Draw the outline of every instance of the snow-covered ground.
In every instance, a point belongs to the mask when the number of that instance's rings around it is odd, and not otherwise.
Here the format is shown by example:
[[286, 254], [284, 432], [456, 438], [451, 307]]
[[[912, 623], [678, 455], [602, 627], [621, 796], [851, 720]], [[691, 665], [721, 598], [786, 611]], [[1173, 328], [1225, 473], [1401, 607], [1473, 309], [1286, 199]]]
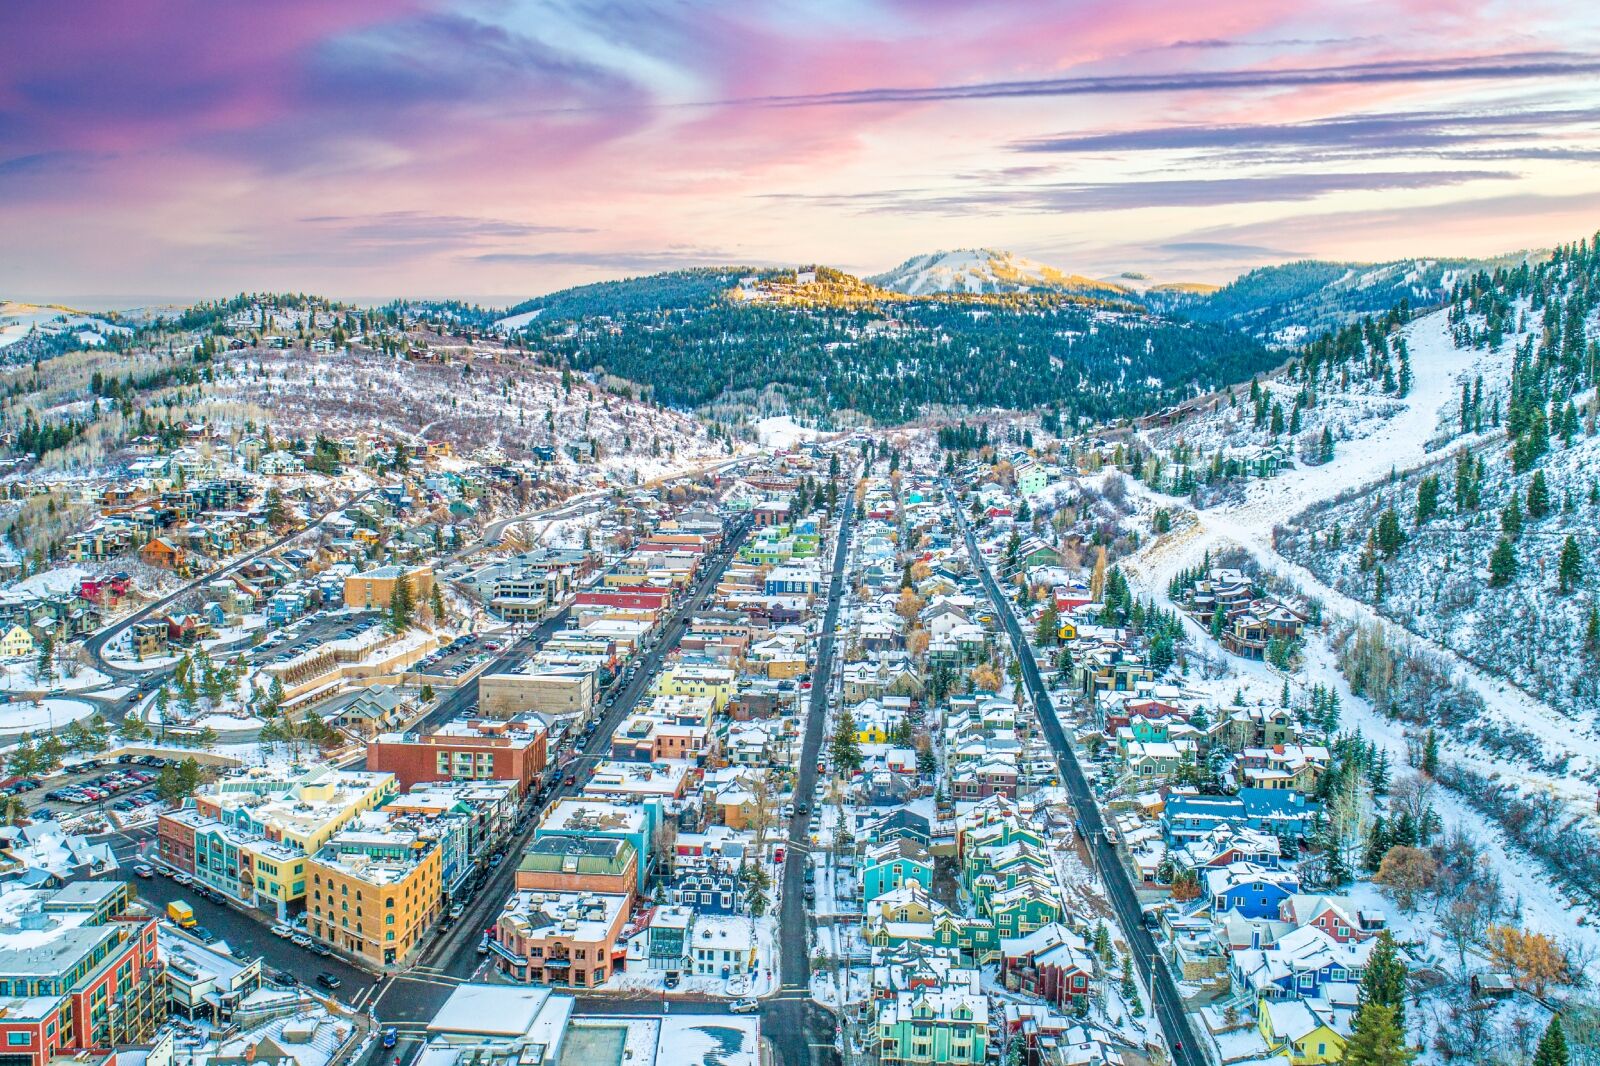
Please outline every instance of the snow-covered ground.
[[765, 418], [758, 421], [754, 426], [761, 446], [781, 450], [793, 449], [800, 444], [816, 438], [820, 435], [817, 430], [802, 426], [795, 422], [791, 416], [783, 415]]
[[94, 706], [81, 700], [58, 698], [47, 698], [36, 701], [19, 701], [0, 703], [0, 734], [13, 735], [23, 732], [60, 729], [75, 720], [90, 717], [94, 712]]
[[80, 667], [70, 675], [63, 669], [57, 668], [49, 679], [39, 679], [36, 662], [25, 660], [14, 660], [0, 663], [0, 692], [80, 691], [97, 688], [108, 683], [109, 677], [91, 668]]
[[[1241, 547], [1264, 568], [1321, 602], [1324, 618], [1373, 625], [1382, 621], [1371, 607], [1331, 589], [1309, 571], [1284, 559], [1275, 549], [1275, 527], [1311, 505], [1362, 489], [1439, 458], [1427, 446], [1437, 438], [1442, 415], [1458, 398], [1462, 379], [1479, 371], [1482, 353], [1455, 348], [1444, 311], [1414, 320], [1405, 330], [1416, 380], [1391, 419], [1367, 423], [1365, 435], [1341, 443], [1331, 464], [1291, 469], [1275, 479], [1249, 483], [1242, 501], [1194, 513], [1182, 499], [1152, 494], [1152, 502], [1182, 515], [1172, 533], [1156, 539], [1123, 566], [1138, 592], [1168, 603], [1168, 582], [1180, 570], [1198, 565], [1205, 553]], [[1441, 789], [1436, 804], [1447, 826], [1461, 825], [1495, 855], [1509, 896], [1521, 897], [1527, 927], [1600, 949], [1600, 935], [1583, 907], [1565, 898], [1541, 872], [1541, 864], [1508, 842], [1501, 830], [1457, 796]], [[1555, 750], [1571, 752], [1577, 765], [1600, 766], [1600, 740], [1574, 729], [1572, 722], [1538, 698], [1464, 663], [1457, 677], [1483, 699], [1488, 717], [1529, 731]], [[1373, 713], [1369, 702], [1351, 694], [1323, 634], [1308, 640], [1305, 669], [1291, 680], [1291, 688], [1333, 684], [1344, 700], [1346, 726], [1359, 726], [1367, 737], [1389, 750], [1396, 766], [1405, 766], [1406, 726]], [[1547, 773], [1531, 767], [1515, 766], [1449, 736], [1440, 739], [1445, 758], [1569, 798], [1575, 812], [1592, 818], [1593, 789], [1570, 772]], [[1286, 677], [1267, 664], [1228, 657], [1235, 676], [1276, 693]], [[1190, 620], [1191, 643], [1207, 646], [1210, 638]], [[1591, 976], [1600, 976], [1600, 966], [1591, 966]]]

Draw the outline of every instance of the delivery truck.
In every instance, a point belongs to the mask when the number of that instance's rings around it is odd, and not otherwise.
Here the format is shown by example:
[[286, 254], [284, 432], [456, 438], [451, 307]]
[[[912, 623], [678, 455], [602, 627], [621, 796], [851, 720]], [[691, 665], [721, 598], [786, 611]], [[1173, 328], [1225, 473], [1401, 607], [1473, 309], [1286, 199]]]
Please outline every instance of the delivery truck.
[[188, 928], [196, 926], [197, 922], [191, 906], [183, 901], [172, 901], [167, 904], [166, 911], [168, 919], [181, 927]]

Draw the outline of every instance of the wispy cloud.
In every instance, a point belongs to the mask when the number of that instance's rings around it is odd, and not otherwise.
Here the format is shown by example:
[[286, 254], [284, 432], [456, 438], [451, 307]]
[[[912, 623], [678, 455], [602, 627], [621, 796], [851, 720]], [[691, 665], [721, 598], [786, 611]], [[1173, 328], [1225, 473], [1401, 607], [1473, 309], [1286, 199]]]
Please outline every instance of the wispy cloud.
[[998, 81], [916, 87], [885, 87], [721, 101], [730, 104], [748, 103], [800, 107], [929, 102], [1007, 98], [1138, 94], [1315, 86], [1474, 80], [1512, 80], [1586, 76], [1600, 73], [1600, 56], [1566, 52], [1526, 52], [1462, 58], [1381, 61], [1340, 65], [1072, 77]]
[[1296, 172], [1223, 178], [1137, 180], [1097, 183], [1058, 183], [1009, 187], [976, 188], [953, 192], [906, 190], [852, 194], [797, 194], [778, 197], [867, 211], [890, 211], [911, 214], [956, 215], [978, 209], [1033, 213], [1077, 212], [1090, 213], [1157, 207], [1203, 208], [1238, 204], [1307, 201], [1342, 192], [1430, 189], [1483, 180], [1515, 179], [1516, 173], [1502, 170], [1430, 170], [1345, 173]]
[[691, 249], [677, 250], [601, 250], [567, 249], [560, 250], [521, 252], [489, 252], [464, 257], [469, 261], [483, 264], [521, 266], [559, 266], [593, 268], [623, 271], [659, 271], [701, 266], [724, 266], [731, 265], [752, 266], [765, 265], [763, 261], [724, 251]]
[[1445, 148], [1488, 141], [1534, 138], [1546, 142], [1559, 131], [1600, 130], [1600, 107], [1526, 110], [1389, 112], [1340, 115], [1305, 122], [1270, 124], [1192, 124], [1029, 139], [1012, 145], [1017, 151], [1033, 153], [1085, 153], [1219, 149], [1335, 148], [1341, 151], [1399, 150], [1410, 151]]
[[309, 216], [299, 220], [328, 231], [345, 240], [374, 244], [433, 244], [442, 242], [465, 243], [486, 239], [508, 239], [557, 234], [593, 233], [593, 228], [542, 224], [505, 219], [408, 211], [387, 211], [361, 215], [331, 215]]

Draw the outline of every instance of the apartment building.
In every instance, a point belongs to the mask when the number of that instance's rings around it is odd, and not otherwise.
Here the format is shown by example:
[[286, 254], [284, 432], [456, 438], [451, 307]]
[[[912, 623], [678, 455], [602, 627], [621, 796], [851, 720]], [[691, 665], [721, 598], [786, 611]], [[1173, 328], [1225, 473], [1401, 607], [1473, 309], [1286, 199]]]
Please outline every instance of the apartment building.
[[440, 835], [424, 832], [412, 819], [390, 819], [382, 815], [368, 815], [356, 826], [337, 833], [307, 861], [310, 884], [306, 913], [308, 933], [337, 949], [360, 957], [375, 965], [392, 965], [405, 960], [440, 914], [442, 895]]
[[447, 723], [431, 733], [384, 733], [368, 743], [367, 767], [372, 770], [391, 772], [407, 790], [419, 784], [458, 781], [504, 780], [514, 782], [524, 796], [536, 786], [547, 764], [548, 734], [543, 722], [529, 714], [504, 720], [486, 719]]

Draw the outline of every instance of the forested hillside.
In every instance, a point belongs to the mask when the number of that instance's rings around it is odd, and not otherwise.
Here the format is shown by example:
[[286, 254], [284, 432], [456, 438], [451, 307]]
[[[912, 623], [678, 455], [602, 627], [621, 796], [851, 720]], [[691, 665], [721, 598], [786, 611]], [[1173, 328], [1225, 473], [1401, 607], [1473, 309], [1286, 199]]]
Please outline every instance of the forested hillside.
[[528, 346], [584, 370], [603, 371], [648, 385], [661, 403], [688, 408], [766, 390], [782, 393], [794, 413], [828, 425], [860, 415], [880, 423], [901, 423], [936, 407], [1050, 408], [1068, 425], [1131, 416], [1258, 373], [1279, 360], [1255, 340], [1225, 326], [1172, 321], [1131, 306], [1050, 294], [950, 294], [916, 297], [881, 290], [838, 272], [821, 271], [817, 285], [765, 287], [751, 295], [717, 290], [738, 280], [729, 274], [691, 272], [584, 287], [520, 306], [541, 313], [522, 327]]
[[[1560, 247], [1547, 263], [1475, 274], [1453, 287], [1447, 323], [1455, 347], [1480, 351], [1474, 372], [1434, 437], [1437, 463], [1397, 475], [1377, 490], [1315, 508], [1281, 531], [1278, 548], [1342, 592], [1376, 605], [1381, 612], [1570, 714], [1590, 718], [1600, 707], [1600, 441], [1596, 434], [1594, 308], [1600, 293], [1600, 255], [1590, 243]], [[1346, 330], [1340, 343], [1324, 345], [1299, 368], [1307, 382], [1327, 381], [1348, 369], [1386, 361], [1393, 344], [1386, 328]]]
[[1336, 328], [1362, 315], [1378, 313], [1404, 305], [1414, 310], [1441, 304], [1464, 278], [1542, 258], [1544, 253], [1517, 253], [1487, 260], [1453, 259], [1408, 259], [1382, 263], [1360, 263], [1307, 260], [1251, 270], [1215, 292], [1199, 296], [1153, 290], [1146, 299], [1152, 308], [1173, 312], [1198, 321], [1224, 323], [1262, 337], [1291, 343], [1320, 330]]

